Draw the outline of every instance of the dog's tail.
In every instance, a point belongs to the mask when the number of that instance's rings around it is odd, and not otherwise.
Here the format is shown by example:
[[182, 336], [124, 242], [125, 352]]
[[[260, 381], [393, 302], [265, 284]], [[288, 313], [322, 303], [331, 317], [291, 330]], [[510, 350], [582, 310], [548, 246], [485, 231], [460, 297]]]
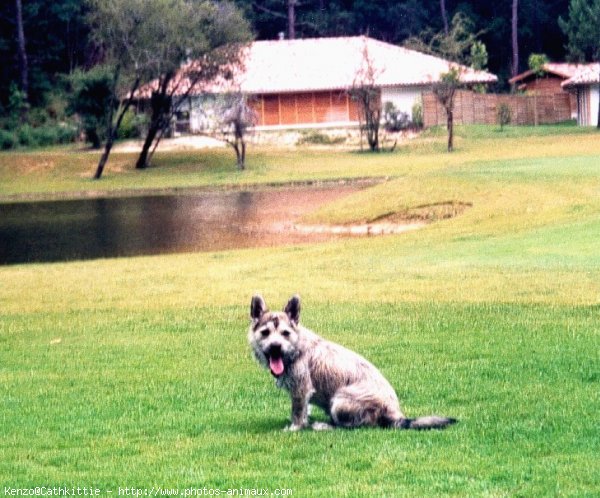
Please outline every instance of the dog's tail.
[[394, 427], [398, 429], [411, 429], [420, 430], [439, 429], [443, 429], [458, 422], [458, 420], [453, 418], [443, 417], [435, 415], [427, 416], [410, 419], [408, 418], [402, 418], [395, 421]]

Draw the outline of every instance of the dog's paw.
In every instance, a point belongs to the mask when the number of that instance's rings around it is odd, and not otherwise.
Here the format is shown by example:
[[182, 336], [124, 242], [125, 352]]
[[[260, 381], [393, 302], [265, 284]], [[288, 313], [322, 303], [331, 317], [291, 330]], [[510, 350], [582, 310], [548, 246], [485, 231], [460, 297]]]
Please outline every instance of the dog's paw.
[[314, 431], [325, 431], [334, 429], [334, 426], [324, 422], [314, 422], [311, 427]]
[[284, 432], [296, 432], [301, 430], [307, 426], [293, 423], [284, 428]]

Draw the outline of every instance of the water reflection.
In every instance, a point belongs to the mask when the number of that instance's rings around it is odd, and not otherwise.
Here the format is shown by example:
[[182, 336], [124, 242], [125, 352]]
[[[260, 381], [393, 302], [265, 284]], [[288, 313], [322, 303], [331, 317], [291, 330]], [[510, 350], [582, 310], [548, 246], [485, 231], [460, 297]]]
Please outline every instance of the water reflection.
[[194, 251], [213, 251], [260, 246], [267, 246], [323, 240], [333, 237], [329, 234], [307, 234], [280, 229], [303, 214], [320, 206], [324, 203], [357, 190], [356, 187], [345, 186], [337, 188], [298, 188], [249, 192], [212, 192], [195, 195], [159, 196], [8, 204], [0, 206], [0, 264], [59, 261]]

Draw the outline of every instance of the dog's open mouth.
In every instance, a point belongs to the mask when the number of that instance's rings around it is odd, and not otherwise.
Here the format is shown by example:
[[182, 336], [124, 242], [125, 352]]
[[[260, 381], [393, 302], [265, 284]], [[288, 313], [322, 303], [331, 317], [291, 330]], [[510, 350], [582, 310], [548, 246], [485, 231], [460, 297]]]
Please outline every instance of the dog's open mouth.
[[275, 346], [270, 349], [267, 355], [269, 362], [270, 371], [275, 377], [279, 377], [283, 374], [285, 369], [282, 355], [281, 348]]

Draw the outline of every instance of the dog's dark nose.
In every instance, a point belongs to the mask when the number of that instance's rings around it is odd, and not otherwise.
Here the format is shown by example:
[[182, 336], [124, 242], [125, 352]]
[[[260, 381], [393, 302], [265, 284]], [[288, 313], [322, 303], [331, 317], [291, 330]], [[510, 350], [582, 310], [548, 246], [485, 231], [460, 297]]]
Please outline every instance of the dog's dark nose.
[[282, 356], [282, 346], [279, 344], [272, 344], [269, 348], [267, 352], [269, 356], [274, 358], [278, 358]]

